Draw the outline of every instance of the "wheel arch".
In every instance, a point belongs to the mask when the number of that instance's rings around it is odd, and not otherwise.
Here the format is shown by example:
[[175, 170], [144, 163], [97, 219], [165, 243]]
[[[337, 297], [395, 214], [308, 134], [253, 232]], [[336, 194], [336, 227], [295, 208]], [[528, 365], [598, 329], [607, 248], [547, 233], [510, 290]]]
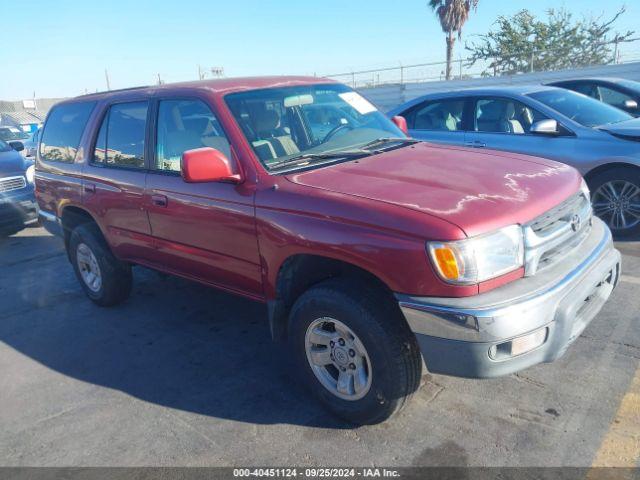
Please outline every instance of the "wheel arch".
[[81, 207], [74, 205], [69, 205], [64, 207], [60, 213], [60, 223], [62, 227], [63, 237], [65, 246], [68, 250], [69, 240], [73, 229], [82, 224], [89, 223], [94, 223], [100, 228], [98, 223], [89, 211]]
[[379, 277], [367, 270], [352, 263], [325, 256], [309, 254], [294, 254], [284, 260], [278, 271], [276, 282], [276, 297], [267, 302], [271, 335], [274, 340], [284, 340], [286, 336], [289, 312], [296, 300], [306, 291], [313, 286], [325, 280], [338, 277], [347, 278], [366, 283], [392, 302], [395, 298], [391, 289]]
[[583, 175], [588, 185], [594, 177], [599, 174], [611, 169], [616, 168], [628, 168], [640, 173], [640, 166], [630, 163], [617, 161], [615, 162], [607, 163], [599, 165], [595, 167]]

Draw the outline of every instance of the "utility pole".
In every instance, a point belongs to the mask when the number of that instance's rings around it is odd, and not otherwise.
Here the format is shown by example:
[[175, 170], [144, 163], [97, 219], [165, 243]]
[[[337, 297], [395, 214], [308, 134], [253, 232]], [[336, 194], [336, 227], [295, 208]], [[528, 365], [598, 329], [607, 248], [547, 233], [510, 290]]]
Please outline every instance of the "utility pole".
[[105, 76], [107, 89], [109, 92], [110, 88], [110, 83], [108, 71], [109, 70], [105, 69]]
[[159, 72], [157, 75], [158, 83], [158, 85], [162, 85], [162, 82], [161, 77]]
[[535, 52], [532, 47], [530, 66], [530, 72], [533, 73], [534, 71], [534, 64]]

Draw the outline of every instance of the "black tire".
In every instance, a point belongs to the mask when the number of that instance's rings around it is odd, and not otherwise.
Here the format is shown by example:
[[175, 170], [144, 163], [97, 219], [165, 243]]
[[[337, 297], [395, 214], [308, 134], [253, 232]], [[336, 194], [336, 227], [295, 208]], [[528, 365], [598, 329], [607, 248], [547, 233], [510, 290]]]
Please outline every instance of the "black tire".
[[[296, 301], [290, 313], [288, 332], [289, 351], [293, 353], [293, 367], [301, 379], [321, 402], [336, 415], [354, 424], [375, 424], [383, 421], [400, 411], [419, 386], [422, 373], [422, 361], [417, 341], [393, 300], [368, 285], [360, 285], [356, 282], [337, 279], [323, 282], [311, 288]], [[323, 386], [314, 373], [306, 355], [305, 336], [308, 328], [314, 321], [324, 317], [328, 317], [338, 320], [350, 328], [357, 336], [365, 347], [372, 365], [371, 385], [365, 396], [356, 400], [346, 400], [339, 397]]]
[[[86, 223], [75, 228], [71, 233], [68, 248], [69, 257], [79, 282], [88, 297], [99, 306], [114, 306], [124, 301], [129, 297], [132, 286], [132, 275], [130, 266], [115, 258], [106, 243], [98, 226], [93, 223]], [[94, 256], [99, 267], [101, 278], [101, 285], [96, 291], [92, 290], [83, 279], [77, 257], [78, 253], [78, 248], [81, 244], [86, 245]]]
[[[596, 174], [589, 178], [588, 183], [594, 205], [594, 213], [598, 214], [598, 210], [595, 206], [596, 201], [602, 198], [597, 193], [602, 186], [610, 182], [620, 182], [625, 181], [631, 183], [640, 190], [640, 169], [631, 167], [618, 166], [603, 171]], [[606, 214], [599, 216], [610, 228], [614, 237], [619, 239], [626, 238], [638, 238], [640, 235], [640, 221], [635, 225], [628, 228], [616, 228], [616, 225], [611, 222], [611, 217]], [[640, 193], [633, 198], [633, 203], [640, 203]]]
[[23, 230], [25, 228], [22, 226], [12, 226], [10, 227], [5, 227], [1, 229], [0, 230], [0, 238], [7, 238]]

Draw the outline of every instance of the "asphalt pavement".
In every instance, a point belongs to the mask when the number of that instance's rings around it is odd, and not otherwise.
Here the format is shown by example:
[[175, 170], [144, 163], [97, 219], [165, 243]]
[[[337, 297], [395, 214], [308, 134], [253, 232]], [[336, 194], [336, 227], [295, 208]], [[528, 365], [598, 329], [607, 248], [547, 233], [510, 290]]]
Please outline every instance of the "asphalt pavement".
[[39, 228], [29, 228], [0, 242], [0, 466], [140, 466], [297, 465], [320, 466], [584, 466], [599, 465], [638, 466], [640, 446], [640, 242], [617, 243], [623, 254], [623, 278], [607, 305], [562, 358], [500, 379], [472, 380], [425, 374], [422, 387], [409, 407], [387, 423], [355, 429], [326, 413], [290, 374], [287, 348], [270, 341], [265, 307], [260, 304], [141, 268], [134, 269], [134, 293], [124, 305], [109, 309], [96, 307], [83, 295], [59, 240]]

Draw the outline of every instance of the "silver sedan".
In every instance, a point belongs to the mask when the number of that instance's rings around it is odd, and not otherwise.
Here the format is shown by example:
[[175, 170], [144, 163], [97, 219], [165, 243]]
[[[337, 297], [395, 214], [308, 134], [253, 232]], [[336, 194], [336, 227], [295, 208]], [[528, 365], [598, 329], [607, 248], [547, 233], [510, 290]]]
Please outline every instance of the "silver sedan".
[[549, 86], [536, 85], [470, 89], [429, 94], [406, 103], [390, 111], [389, 116], [401, 115], [406, 119], [410, 135], [426, 141], [486, 149], [502, 150], [550, 158], [573, 166], [583, 174], [590, 188], [594, 213], [606, 222], [616, 237], [638, 236], [640, 232], [640, 121], [627, 113], [576, 92]]

